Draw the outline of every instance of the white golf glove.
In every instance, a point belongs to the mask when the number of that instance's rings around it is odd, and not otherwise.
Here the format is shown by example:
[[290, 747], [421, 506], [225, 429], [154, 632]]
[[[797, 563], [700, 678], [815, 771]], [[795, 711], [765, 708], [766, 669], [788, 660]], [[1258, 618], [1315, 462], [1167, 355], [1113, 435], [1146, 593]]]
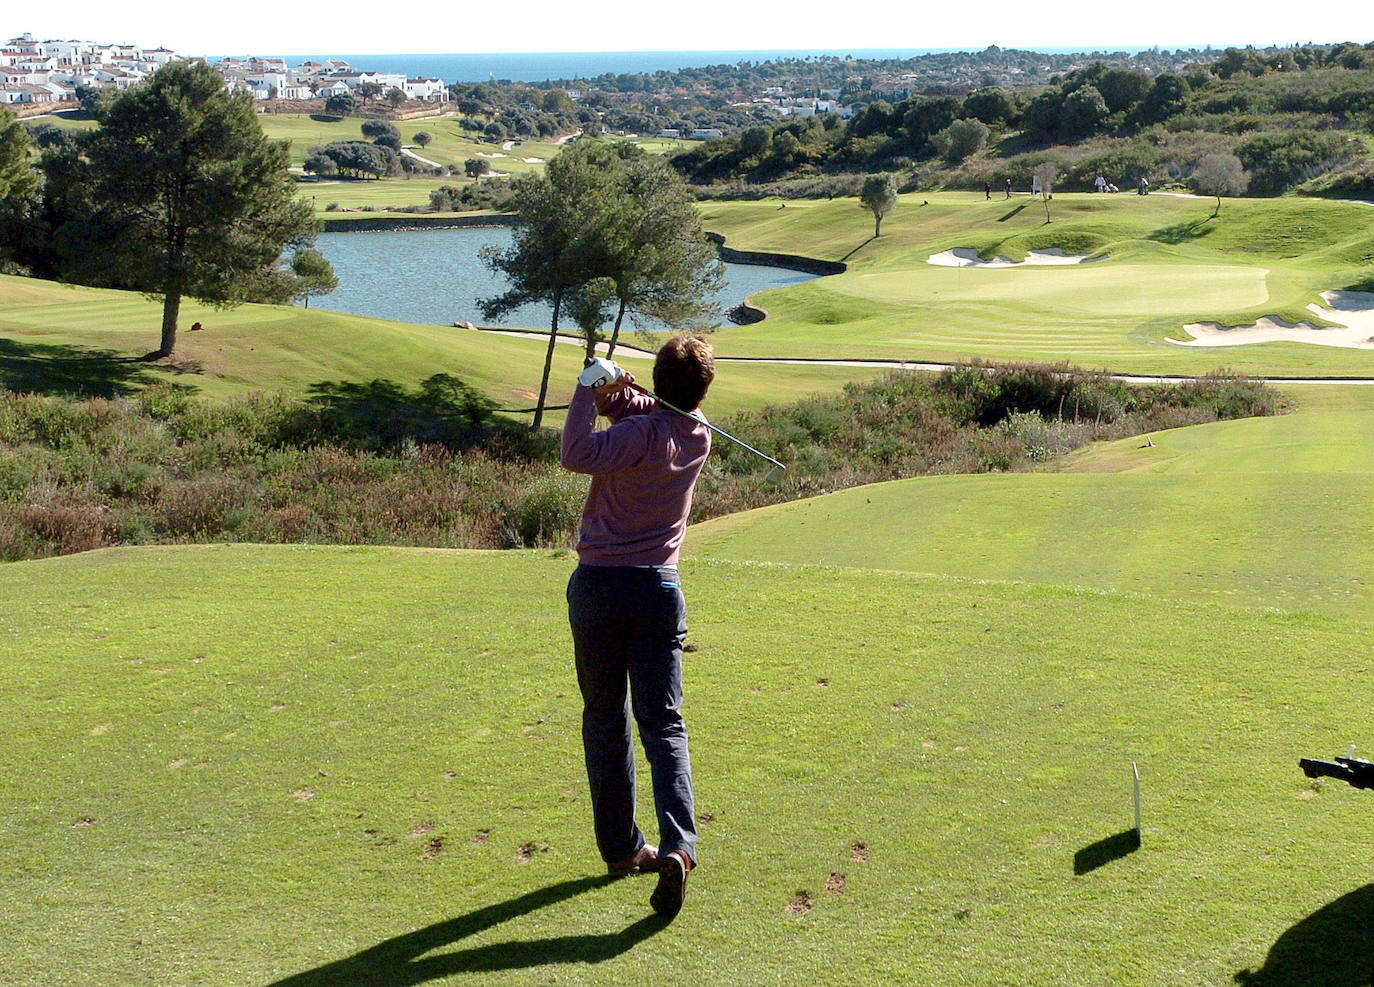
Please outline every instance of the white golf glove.
[[578, 380], [581, 385], [593, 388], [599, 388], [608, 386], [618, 381], [624, 371], [612, 361], [602, 358], [594, 358], [589, 361], [584, 369], [579, 375]]

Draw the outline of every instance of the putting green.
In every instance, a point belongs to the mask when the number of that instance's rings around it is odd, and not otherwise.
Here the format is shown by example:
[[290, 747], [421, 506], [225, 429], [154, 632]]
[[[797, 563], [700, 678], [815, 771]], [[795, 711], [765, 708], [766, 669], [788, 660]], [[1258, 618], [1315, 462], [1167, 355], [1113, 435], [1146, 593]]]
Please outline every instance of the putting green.
[[1207, 306], [1243, 309], [1268, 302], [1265, 267], [1231, 265], [1190, 265], [1152, 266], [1107, 261], [1081, 265], [1000, 269], [939, 268], [845, 274], [823, 282], [823, 288], [837, 293], [885, 302], [961, 305], [1005, 304], [1015, 306], [1027, 331], [1034, 332], [1049, 318], [1071, 316], [1086, 322], [1103, 317], [1183, 315]]

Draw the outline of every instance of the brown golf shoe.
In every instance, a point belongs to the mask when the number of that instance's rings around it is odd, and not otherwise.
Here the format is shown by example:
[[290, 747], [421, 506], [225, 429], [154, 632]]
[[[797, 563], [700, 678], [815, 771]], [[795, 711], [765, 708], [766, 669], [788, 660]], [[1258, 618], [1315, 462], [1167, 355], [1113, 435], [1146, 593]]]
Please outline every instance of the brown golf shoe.
[[660, 860], [657, 848], [651, 845], [645, 844], [637, 852], [622, 860], [607, 864], [608, 875], [616, 878], [625, 877], [647, 872], [657, 871], [660, 865]]
[[694, 865], [684, 852], [674, 851], [659, 859], [659, 876], [657, 885], [650, 898], [650, 904], [654, 911], [666, 918], [671, 919], [679, 913], [684, 903], [688, 876]]

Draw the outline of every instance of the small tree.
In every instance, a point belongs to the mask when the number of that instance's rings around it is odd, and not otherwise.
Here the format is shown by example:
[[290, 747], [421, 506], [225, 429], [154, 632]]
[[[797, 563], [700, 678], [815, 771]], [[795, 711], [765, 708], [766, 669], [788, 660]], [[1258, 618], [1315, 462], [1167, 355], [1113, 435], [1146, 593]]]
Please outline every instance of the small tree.
[[423, 149], [433, 140], [432, 135], [427, 132], [421, 131], [414, 134], [413, 139], [414, 143]]
[[310, 297], [330, 294], [337, 289], [339, 283], [328, 260], [318, 251], [312, 248], [297, 251], [291, 262], [291, 269], [296, 279], [294, 298], [303, 300], [308, 309]]
[[1035, 166], [1032, 173], [1034, 178], [1038, 181], [1041, 188], [1046, 214], [1046, 223], [1050, 222], [1050, 208], [1049, 204], [1052, 197], [1054, 185], [1058, 177], [1058, 167], [1052, 162], [1046, 161]]
[[611, 251], [605, 240], [605, 232], [614, 228], [613, 215], [614, 151], [600, 144], [578, 144], [552, 159], [542, 174], [525, 175], [514, 181], [512, 205], [522, 223], [514, 229], [512, 245], [507, 249], [483, 248], [482, 259], [492, 269], [505, 275], [511, 286], [501, 295], [480, 301], [483, 317], [491, 320], [532, 301], [545, 301], [552, 306], [550, 334], [532, 426], [536, 431], [541, 425], [560, 319], [566, 302], [593, 279], [603, 275], [611, 263]]
[[342, 116], [352, 113], [356, 107], [355, 97], [350, 93], [336, 93], [327, 98], [324, 105], [325, 111], [331, 115]]
[[377, 83], [368, 82], [360, 83], [354, 90], [358, 98], [362, 99], [365, 104], [370, 104], [372, 100], [382, 95], [384, 91], [384, 87]]
[[469, 158], [464, 161], [464, 171], [467, 176], [474, 179], [479, 178], [489, 173], [492, 169], [489, 161], [484, 158]]
[[1230, 154], [1208, 154], [1199, 160], [1192, 177], [1196, 188], [1204, 194], [1216, 196], [1217, 200], [1214, 212], [1210, 218], [1218, 218], [1222, 195], [1233, 196], [1242, 194], [1249, 189], [1250, 177], [1239, 158]]
[[385, 93], [385, 97], [386, 101], [393, 109], [398, 108], [406, 101], [406, 94], [401, 89], [393, 87]]
[[879, 237], [881, 223], [885, 215], [893, 210], [898, 200], [897, 186], [890, 175], [873, 175], [866, 178], [860, 194], [861, 205], [871, 211], [875, 220], [874, 238]]

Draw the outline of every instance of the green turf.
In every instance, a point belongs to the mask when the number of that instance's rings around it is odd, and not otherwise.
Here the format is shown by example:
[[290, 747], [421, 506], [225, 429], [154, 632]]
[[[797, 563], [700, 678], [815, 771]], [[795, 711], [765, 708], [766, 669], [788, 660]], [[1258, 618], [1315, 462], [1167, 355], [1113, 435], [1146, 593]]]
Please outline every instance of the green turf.
[[[851, 199], [792, 202], [785, 211], [768, 202], [710, 202], [702, 205], [704, 224], [741, 249], [776, 251], [847, 261], [848, 273], [760, 294], [754, 300], [771, 314], [764, 323], [732, 329], [720, 344], [723, 352], [748, 355], [839, 356], [958, 361], [973, 358], [1067, 360], [1090, 368], [1188, 374], [1229, 366], [1254, 374], [1369, 375], [1374, 368], [1370, 352], [1285, 342], [1221, 348], [1178, 347], [1167, 338], [1187, 338], [1180, 327], [1201, 320], [1243, 325], [1270, 314], [1292, 321], [1315, 318], [1305, 307], [1327, 289], [1370, 287], [1374, 209], [1363, 204], [1306, 199], [1228, 200], [1215, 221], [1205, 200], [1164, 196], [1060, 194], [1052, 202], [1050, 224], [1039, 201], [993, 199], [967, 193], [916, 193], [903, 196], [875, 241], [870, 217]], [[925, 262], [931, 254], [962, 246], [1021, 260], [1028, 250], [1055, 247], [1107, 258], [1084, 266], [977, 269], [939, 267]]]
[[1374, 415], [1362, 393], [1352, 399], [1366, 410], [1302, 410], [1291, 415], [1194, 426], [1142, 437], [1089, 447], [1055, 464], [1056, 473], [1021, 475], [991, 474], [920, 478], [864, 487], [713, 520], [693, 529], [698, 550], [709, 557], [845, 565], [1142, 591], [1173, 597], [1325, 611], [1374, 621], [1374, 549], [1368, 505], [1374, 497]]
[[[1268, 962], [1266, 983], [1359, 983], [1374, 944], [1359, 911], [1372, 891], [1357, 836], [1368, 825], [1368, 797], [1341, 786], [1310, 787], [1293, 765], [1298, 754], [1342, 752], [1356, 730], [1370, 629], [1335, 619], [1086, 591], [815, 568], [696, 562], [683, 571], [693, 610], [686, 689], [703, 839], [686, 911], [666, 930], [647, 918], [648, 879], [602, 885], [591, 843], [561, 588], [573, 560], [551, 554], [241, 546], [120, 550], [0, 567], [7, 647], [0, 658], [7, 770], [0, 905], [10, 930], [0, 964], [5, 983], [107, 984], [230, 984], [583, 983], [1223, 984]], [[1083, 874], [1092, 847], [1129, 827], [1129, 761], [1144, 776], [1145, 846]]]
[[[451, 373], [487, 394], [505, 408], [525, 408], [534, 405], [546, 342], [436, 326], [401, 323], [293, 306], [248, 305], [225, 312], [190, 303], [182, 305], [177, 369], [139, 364], [131, 359], [156, 347], [161, 305], [134, 293], [80, 287], [0, 275], [0, 381], [18, 390], [53, 389], [112, 394], [156, 380], [170, 380], [215, 397], [257, 390], [280, 390], [299, 395], [323, 381], [366, 381], [384, 377], [412, 386], [436, 373]], [[882, 371], [865, 368], [747, 364], [723, 365], [705, 409], [715, 416], [840, 388], [848, 380], [872, 378]], [[577, 346], [558, 345], [554, 362], [551, 404], [563, 403], [582, 361]], [[206, 327], [201, 333], [188, 330], [197, 320]], [[625, 357], [627, 367], [643, 362]]]

